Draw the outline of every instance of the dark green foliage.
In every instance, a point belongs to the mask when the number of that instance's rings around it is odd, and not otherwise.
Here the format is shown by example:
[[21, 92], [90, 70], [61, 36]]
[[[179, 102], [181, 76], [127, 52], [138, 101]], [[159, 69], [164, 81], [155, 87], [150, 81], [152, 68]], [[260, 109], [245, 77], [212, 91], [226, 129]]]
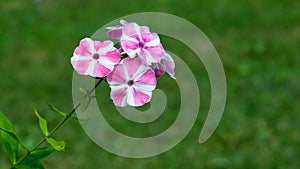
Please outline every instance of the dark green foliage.
[[30, 153], [30, 155], [26, 157], [23, 161], [23, 162], [20, 163], [20, 165], [26, 165], [33, 166], [31, 165], [35, 166], [38, 160], [40, 160], [46, 157], [55, 151], [52, 147], [46, 147], [42, 148], [39, 148]]
[[41, 162], [40, 161], [36, 161], [31, 164], [23, 165], [22, 164], [18, 165], [12, 169], [45, 169], [45, 168]]
[[19, 145], [15, 130], [13, 125], [7, 117], [0, 111], [0, 134], [10, 159], [12, 163], [16, 163], [17, 159]]

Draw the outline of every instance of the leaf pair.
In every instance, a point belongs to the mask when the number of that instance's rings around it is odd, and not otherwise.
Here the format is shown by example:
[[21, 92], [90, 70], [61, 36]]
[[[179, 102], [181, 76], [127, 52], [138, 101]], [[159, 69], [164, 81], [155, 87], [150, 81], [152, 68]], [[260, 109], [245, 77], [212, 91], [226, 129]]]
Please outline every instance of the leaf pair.
[[[48, 125], [46, 120], [42, 117], [41, 116], [35, 108], [34, 107], [34, 111], [37, 117], [38, 117], [39, 123], [40, 128], [42, 132], [46, 138], [46, 141], [57, 151], [64, 151], [65, 149], [65, 142], [63, 141], [58, 141], [52, 138], [51, 139], [52, 132], [51, 134], [48, 130]], [[58, 109], [57, 109], [53, 106], [52, 107], [56, 112], [56, 109], [58, 112]], [[61, 115], [62, 113], [64, 113], [59, 111]]]
[[[28, 148], [23, 144], [22, 143], [17, 135], [16, 131], [13, 125], [9, 119], [5, 116], [5, 114], [0, 111], [0, 134], [6, 149], [9, 155], [9, 158], [12, 164], [15, 165], [19, 159], [18, 160], [18, 155], [19, 145], [28, 152], [29, 152]], [[51, 147], [44, 147], [46, 148], [41, 148], [34, 150], [17, 165], [12, 168], [15, 169], [44, 169], [43, 165], [39, 160], [44, 158], [50, 154], [55, 151], [55, 149]]]

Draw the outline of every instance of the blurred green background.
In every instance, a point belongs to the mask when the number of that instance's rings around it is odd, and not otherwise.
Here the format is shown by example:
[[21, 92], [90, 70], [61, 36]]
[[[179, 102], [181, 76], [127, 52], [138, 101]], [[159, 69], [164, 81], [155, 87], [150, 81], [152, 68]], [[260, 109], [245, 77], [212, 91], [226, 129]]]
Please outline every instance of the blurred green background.
[[[26, 145], [33, 146], [42, 136], [32, 109], [33, 105], [48, 119], [51, 126], [55, 125], [61, 118], [48, 110], [47, 103], [51, 103], [65, 111], [72, 109], [72, 68], [69, 61], [73, 51], [83, 37], [91, 36], [98, 28], [114, 19], [133, 13], [151, 11], [164, 12], [176, 15], [190, 21], [201, 29], [215, 46], [223, 63], [227, 78], [228, 91], [227, 102], [223, 118], [214, 135], [205, 144], [198, 144], [197, 140], [209, 108], [210, 98], [210, 85], [206, 71], [201, 62], [186, 46], [173, 39], [162, 36], [162, 41], [166, 49], [177, 54], [190, 66], [197, 79], [201, 96], [201, 104], [197, 121], [188, 136], [172, 150], [155, 157], [143, 159], [131, 159], [119, 157], [105, 151], [92, 142], [84, 132], [77, 121], [71, 120], [55, 134], [56, 138], [65, 140], [69, 147], [66, 152], [53, 154], [44, 160], [46, 168], [67, 169], [92, 169], [96, 168], [127, 169], [163, 168], [168, 169], [182, 168], [191, 169], [199, 168], [218, 169], [263, 169], [297, 169], [300, 165], [300, 113], [300, 86], [300, 70], [297, 64], [300, 60], [300, 3], [296, 0], [275, 1], [271, 0], [254, 1], [234, 0], [203, 1], [193, 0], [189, 1], [175, 0], [154, 0], [150, 1], [74, 0], [55, 1], [51, 0], [0, 0], [0, 45], [1, 49], [0, 62], [0, 109], [15, 123], [17, 131]], [[109, 98], [108, 84], [103, 84], [97, 89], [98, 101], [103, 106], [105, 117], [113, 127], [126, 134], [139, 137], [145, 137], [159, 133], [169, 127], [177, 116], [180, 101], [178, 97], [178, 87], [168, 76], [160, 77], [158, 88], [165, 90], [168, 97], [168, 105], [165, 113], [155, 122], [145, 125], [137, 124], [126, 120], [115, 111]], [[8, 158], [1, 144], [0, 149], [0, 169], [8, 168]]]

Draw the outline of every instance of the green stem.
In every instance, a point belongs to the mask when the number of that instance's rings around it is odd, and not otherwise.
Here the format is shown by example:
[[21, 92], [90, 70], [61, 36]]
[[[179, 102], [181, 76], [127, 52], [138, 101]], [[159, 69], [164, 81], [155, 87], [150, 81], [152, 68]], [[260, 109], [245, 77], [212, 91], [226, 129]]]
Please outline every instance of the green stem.
[[[20, 158], [11, 168], [13, 168], [19, 164], [28, 156], [41, 145], [47, 140], [47, 138], [51, 137], [65, 122], [69, 119], [80, 106], [81, 105], [80, 102], [67, 114], [67, 116], [60, 122], [50, 131], [49, 135], [45, 137], [31, 149], [27, 151], [27, 153]], [[104, 79], [105, 78], [100, 78], [100, 79], [91, 90], [88, 91], [86, 95], [89, 96], [94, 92], [94, 91], [101, 83]]]

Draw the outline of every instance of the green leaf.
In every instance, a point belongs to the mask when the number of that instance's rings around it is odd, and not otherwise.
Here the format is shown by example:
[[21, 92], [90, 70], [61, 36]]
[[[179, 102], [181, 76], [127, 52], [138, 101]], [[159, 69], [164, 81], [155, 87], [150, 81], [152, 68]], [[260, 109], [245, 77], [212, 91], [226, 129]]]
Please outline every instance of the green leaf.
[[32, 165], [36, 163], [37, 161], [46, 157], [55, 151], [52, 147], [45, 147], [43, 148], [39, 148], [31, 152], [29, 156], [28, 156], [20, 163], [23, 165]]
[[14, 169], [42, 169], [40, 168], [30, 166], [22, 165], [18, 165], [13, 168]]
[[39, 114], [35, 108], [34, 107], [34, 111], [37, 117], [38, 117], [39, 123], [40, 128], [45, 136], [48, 136], [49, 134], [47, 125], [47, 121], [39, 115]]
[[21, 164], [14, 167], [13, 169], [45, 169], [45, 168], [41, 162], [40, 161], [36, 161], [36, 162], [30, 165], [25, 165]]
[[0, 111], [0, 127], [5, 130], [13, 133], [16, 134], [16, 132], [11, 122], [6, 116], [3, 112]]
[[47, 138], [47, 142], [57, 151], [64, 151], [65, 149], [65, 142], [63, 141], [58, 141], [52, 138]]
[[48, 104], [49, 108], [53, 111], [59, 114], [65, 118], [66, 118], [67, 114], [66, 113], [59, 110], [51, 104]]
[[41, 161], [37, 161], [30, 166], [40, 169], [45, 169], [45, 168], [42, 162]]
[[18, 151], [18, 140], [14, 139], [16, 138], [12, 136], [12, 135], [16, 136], [16, 132], [14, 127], [10, 120], [5, 116], [5, 114], [0, 111], [0, 128], [1, 126], [0, 134], [3, 140], [4, 145], [9, 155], [10, 161], [14, 164], [16, 163]]
[[85, 95], [85, 96], [82, 100], [80, 104], [80, 111], [83, 112], [87, 109], [91, 101], [91, 99], [89, 95]]
[[6, 129], [0, 127], [0, 131], [1, 130], [9, 135], [17, 142], [21, 145], [21, 147], [25, 149], [26, 150], [30, 150], [23, 144], [22, 143], [18, 137], [14, 132], [6, 130]]
[[45, 168], [42, 162], [41, 161], [37, 161], [30, 166], [40, 169], [44, 169]]
[[6, 133], [16, 140], [16, 141], [20, 141], [19, 140], [15, 134], [14, 132], [7, 130], [1, 127], [0, 126], [0, 130]]

